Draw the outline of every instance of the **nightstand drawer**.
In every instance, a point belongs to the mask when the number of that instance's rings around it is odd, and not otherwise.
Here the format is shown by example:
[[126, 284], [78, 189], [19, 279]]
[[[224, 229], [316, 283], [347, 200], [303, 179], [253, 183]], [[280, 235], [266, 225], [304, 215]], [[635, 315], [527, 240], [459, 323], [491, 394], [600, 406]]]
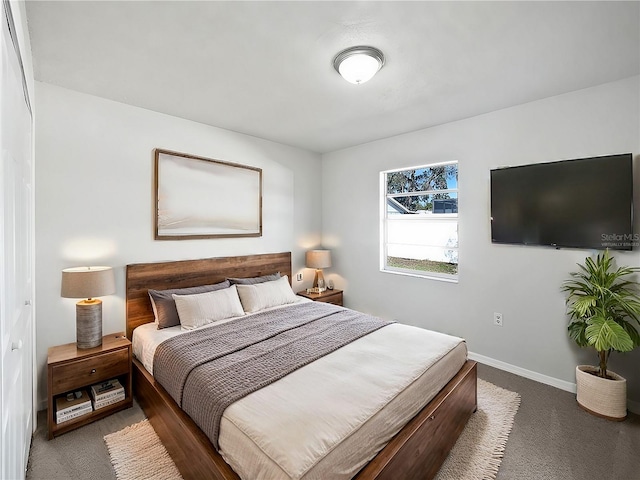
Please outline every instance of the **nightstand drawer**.
[[330, 294], [327, 296], [321, 297], [323, 296], [321, 296], [314, 301], [333, 304], [337, 305], [342, 306], [343, 302], [343, 292], [338, 292], [340, 293]]
[[52, 367], [53, 375], [52, 394], [55, 395], [112, 378], [121, 375], [130, 373], [129, 356], [129, 348], [122, 349], [66, 364], [54, 366]]
[[305, 291], [301, 291], [296, 294], [317, 302], [327, 303], [334, 304], [339, 306], [343, 306], [343, 290], [333, 289], [335, 290], [326, 290], [321, 293], [313, 293]]

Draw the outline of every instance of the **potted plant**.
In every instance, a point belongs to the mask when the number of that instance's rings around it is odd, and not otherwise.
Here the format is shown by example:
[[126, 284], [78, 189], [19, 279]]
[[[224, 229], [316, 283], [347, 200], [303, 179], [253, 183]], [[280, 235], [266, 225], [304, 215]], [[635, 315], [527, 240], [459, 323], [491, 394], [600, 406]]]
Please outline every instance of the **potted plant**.
[[612, 352], [628, 352], [640, 345], [640, 335], [635, 325], [640, 325], [640, 298], [638, 289], [639, 283], [628, 278], [640, 269], [629, 267], [612, 268], [612, 259], [607, 249], [595, 259], [587, 257], [584, 265], [578, 264], [580, 271], [571, 273], [572, 278], [563, 283], [563, 291], [568, 294], [566, 301], [571, 321], [568, 327], [570, 337], [581, 347], [591, 347], [596, 350], [599, 361], [598, 367], [579, 365], [576, 369], [577, 397], [578, 404], [589, 412], [608, 419], [623, 420], [626, 416], [626, 379], [608, 369], [608, 360]]

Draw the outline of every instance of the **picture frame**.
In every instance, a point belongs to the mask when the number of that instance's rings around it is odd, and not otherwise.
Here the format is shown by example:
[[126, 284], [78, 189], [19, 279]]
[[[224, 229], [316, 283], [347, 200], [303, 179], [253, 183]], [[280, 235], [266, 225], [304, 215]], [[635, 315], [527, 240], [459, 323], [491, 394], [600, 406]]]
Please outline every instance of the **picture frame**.
[[154, 169], [155, 199], [155, 240], [173, 240], [240, 237], [262, 237], [262, 169], [254, 167], [156, 148], [155, 153]]

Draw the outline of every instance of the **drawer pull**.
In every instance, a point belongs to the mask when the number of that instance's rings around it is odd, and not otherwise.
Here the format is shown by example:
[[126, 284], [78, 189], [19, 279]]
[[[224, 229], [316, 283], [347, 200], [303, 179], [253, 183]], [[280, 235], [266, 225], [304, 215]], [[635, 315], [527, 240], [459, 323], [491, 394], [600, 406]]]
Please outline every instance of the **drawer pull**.
[[90, 373], [91, 374], [95, 374], [96, 373], [96, 369], [92, 369]]

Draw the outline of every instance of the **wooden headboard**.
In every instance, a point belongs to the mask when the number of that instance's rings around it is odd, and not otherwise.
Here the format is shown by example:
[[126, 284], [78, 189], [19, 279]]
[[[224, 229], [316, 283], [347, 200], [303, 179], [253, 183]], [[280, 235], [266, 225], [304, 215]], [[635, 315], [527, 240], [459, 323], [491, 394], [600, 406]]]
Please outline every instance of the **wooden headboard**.
[[240, 278], [260, 276], [279, 272], [283, 275], [287, 275], [291, 284], [291, 252], [280, 253], [203, 259], [126, 265], [126, 336], [131, 340], [133, 331], [137, 326], [154, 321], [154, 315], [148, 293], [149, 289], [163, 290], [177, 288], [183, 288], [218, 283], [230, 277], [236, 277]]

